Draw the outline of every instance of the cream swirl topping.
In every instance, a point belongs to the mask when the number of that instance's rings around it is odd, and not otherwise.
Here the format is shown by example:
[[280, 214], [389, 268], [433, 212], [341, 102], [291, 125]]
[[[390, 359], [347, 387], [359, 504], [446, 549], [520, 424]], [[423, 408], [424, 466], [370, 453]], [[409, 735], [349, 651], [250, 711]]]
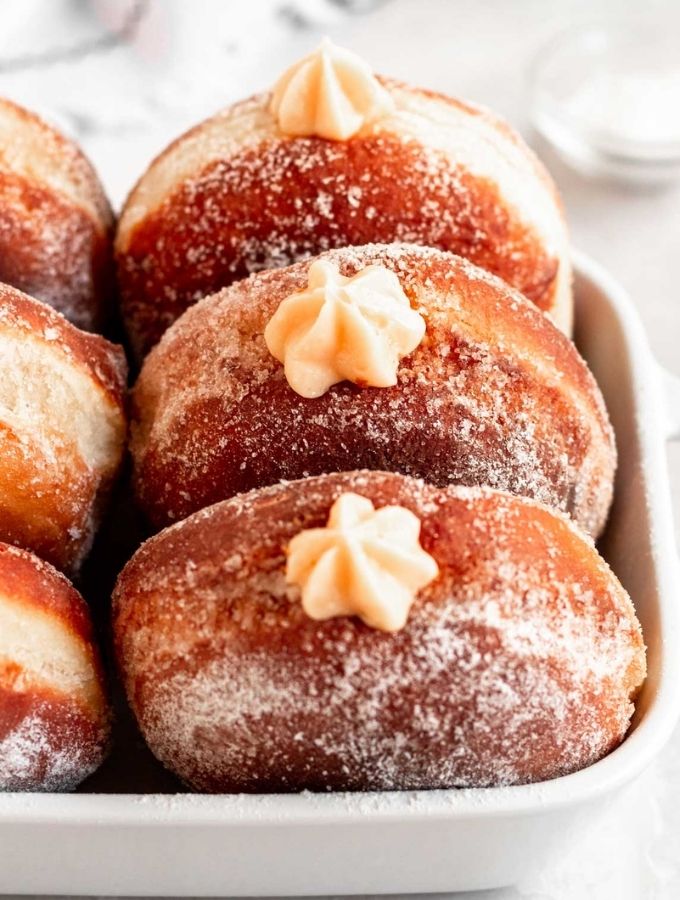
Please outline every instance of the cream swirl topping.
[[418, 591], [436, 578], [439, 570], [436, 561], [419, 544], [421, 522], [409, 509], [395, 505], [375, 509], [371, 500], [349, 491], [340, 496], [331, 507], [327, 527], [304, 530], [289, 543], [286, 575], [287, 581], [301, 588], [303, 610], [315, 620], [357, 615], [367, 626], [393, 633], [403, 628]]
[[386, 89], [378, 82], [367, 63], [352, 52], [336, 46], [326, 39], [317, 50], [302, 59], [286, 70], [274, 87], [270, 107], [282, 133], [293, 136], [315, 136], [340, 141], [348, 139], [360, 131], [362, 127], [392, 112], [395, 103]]
[[291, 388], [305, 398], [321, 397], [333, 384], [346, 380], [362, 386], [385, 387], [396, 385], [399, 361], [419, 345], [425, 335], [425, 321], [417, 311], [412, 309], [395, 273], [380, 265], [370, 265], [351, 277], [343, 277], [333, 263], [317, 259], [309, 268], [307, 289], [293, 294], [283, 300], [267, 325], [263, 335], [270, 353], [284, 365], [285, 376]]

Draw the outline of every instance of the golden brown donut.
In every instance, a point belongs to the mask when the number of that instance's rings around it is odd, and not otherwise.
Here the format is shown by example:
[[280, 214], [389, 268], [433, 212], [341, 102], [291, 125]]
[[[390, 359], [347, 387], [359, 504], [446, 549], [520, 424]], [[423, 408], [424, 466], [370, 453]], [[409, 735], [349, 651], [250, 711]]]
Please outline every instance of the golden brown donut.
[[80, 328], [97, 331], [105, 319], [113, 286], [112, 249], [113, 216], [102, 187], [92, 166], [76, 145], [31, 112], [0, 97], [0, 281], [9, 284], [51, 305]]
[[520, 137], [492, 112], [450, 97], [382, 78], [379, 82], [393, 99], [394, 110], [346, 140], [284, 134], [270, 108], [272, 93], [264, 93], [227, 108], [177, 139], [153, 162], [131, 192], [121, 214], [116, 240], [116, 257], [125, 320], [134, 350], [142, 356], [189, 304], [257, 270], [287, 265], [331, 248], [375, 242], [409, 241], [452, 251], [501, 276], [552, 315], [567, 334], [571, 328], [572, 304], [568, 239], [560, 199], [548, 174]]
[[126, 365], [123, 350], [98, 336], [81, 332], [48, 306], [8, 286], [0, 285], [0, 490], [0, 540], [30, 549], [62, 570], [76, 571], [89, 550], [108, 491], [122, 460], [126, 435]]
[[611, 499], [616, 457], [613, 434], [599, 389], [573, 345], [536, 307], [495, 277], [450, 254], [413, 245], [373, 245], [331, 251], [321, 257], [336, 264], [345, 275], [377, 263], [396, 273], [412, 307], [420, 311], [428, 324], [423, 343], [401, 362], [396, 387], [362, 389], [345, 381], [315, 400], [301, 397], [288, 386], [281, 364], [268, 352], [263, 336], [265, 326], [283, 299], [306, 285], [309, 263], [258, 273], [195, 305], [173, 326], [146, 359], [133, 394], [132, 450], [137, 498], [154, 525], [162, 526], [233, 494], [287, 479], [357, 468], [385, 469], [423, 478], [435, 484], [483, 484], [536, 498], [570, 513], [583, 528], [597, 535], [604, 524]]
[[0, 791], [52, 791], [72, 789], [99, 766], [107, 750], [110, 720], [101, 664], [86, 603], [65, 577], [30, 553], [5, 544], [0, 544]]
[[[414, 789], [509, 785], [554, 778], [588, 766], [615, 748], [628, 730], [635, 694], [645, 675], [645, 649], [630, 598], [590, 542], [567, 518], [536, 502], [483, 488], [436, 488], [400, 475], [364, 471], [323, 476], [257, 490], [210, 507], [161, 532], [142, 546], [121, 574], [114, 595], [114, 641], [129, 700], [152, 752], [196, 790], [215, 792]], [[315, 621], [303, 612], [298, 589], [285, 582], [286, 548], [301, 530], [325, 525], [332, 502], [349, 490], [370, 499], [377, 508], [398, 503], [421, 519], [420, 544], [438, 563], [439, 577], [417, 595], [404, 628], [393, 633], [377, 630], [350, 616]]]

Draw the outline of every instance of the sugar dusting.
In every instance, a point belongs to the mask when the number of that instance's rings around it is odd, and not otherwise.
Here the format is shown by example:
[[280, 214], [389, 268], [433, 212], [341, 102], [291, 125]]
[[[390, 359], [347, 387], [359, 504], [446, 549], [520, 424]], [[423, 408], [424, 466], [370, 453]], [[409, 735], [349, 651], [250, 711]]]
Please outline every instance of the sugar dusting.
[[437, 96], [389, 83], [399, 111], [348, 142], [285, 138], [277, 131], [263, 95], [235, 105], [187, 133], [156, 161], [131, 194], [121, 217], [116, 243], [126, 322], [138, 350], [147, 349], [185, 308], [207, 294], [254, 271], [287, 265], [331, 248], [380, 241], [405, 241], [452, 250], [495, 272], [551, 313], [567, 333], [571, 326], [571, 276], [568, 241], [560, 205], [549, 178], [525, 145], [492, 115]]
[[113, 220], [111, 211], [94, 169], [77, 147], [31, 113], [0, 97], [0, 274], [0, 279], [53, 306], [79, 327], [91, 330], [101, 322], [103, 296], [107, 288], [102, 281], [111, 275], [104, 271]]
[[413, 245], [393, 244], [330, 251], [328, 255], [347, 274], [375, 262], [394, 270], [413, 305], [427, 320], [427, 335], [420, 347], [400, 365], [398, 387], [378, 390], [339, 385], [314, 402], [291, 396], [281, 367], [268, 352], [262, 335], [267, 321], [283, 298], [305, 286], [307, 264], [258, 274], [199, 303], [185, 314], [148, 358], [135, 391], [137, 419], [131, 439], [139, 496], [158, 523], [167, 523], [232, 494], [279, 480], [365, 466], [399, 471], [440, 484], [483, 484], [539, 499], [573, 514], [586, 530], [599, 531], [610, 503], [615, 455], [612, 433], [598, 388], [576, 353], [526, 300], [486, 272], [446, 253]]
[[61, 568], [76, 570], [89, 550], [102, 509], [103, 500], [123, 456], [126, 433], [124, 401], [126, 366], [123, 351], [99, 337], [78, 332], [58, 312], [4, 285], [0, 290], [0, 354], [7, 369], [0, 390], [0, 444], [5, 468], [0, 487], [0, 539], [31, 548]]
[[[149, 744], [159, 757], [200, 789], [295, 790], [301, 787], [379, 790], [507, 785], [555, 777], [582, 768], [603, 756], [623, 738], [633, 709], [631, 698], [644, 673], [644, 650], [630, 601], [597, 554], [571, 523], [531, 503], [483, 489], [453, 488], [441, 493], [423, 484], [374, 472], [301, 481], [295, 489], [279, 486], [239, 497], [192, 516], [148, 542], [119, 590], [117, 632], [130, 694]], [[299, 610], [299, 596], [283, 580], [285, 538], [327, 511], [330, 498], [342, 488], [379, 496], [385, 485], [422, 516], [424, 545], [436, 557], [443, 575], [415, 604], [404, 633], [383, 637], [351, 619], [311, 624]]]
[[3, 281], [52, 306], [78, 327], [90, 330], [101, 321], [100, 296], [102, 285], [96, 277], [93, 256], [102, 254], [106, 239], [100, 229], [82, 209], [70, 207], [58, 197], [33, 193], [21, 182], [11, 183], [0, 176], [2, 187], [0, 191], [0, 246], [2, 253], [0, 276]]
[[104, 736], [100, 736], [101, 746], [95, 748], [89, 740], [84, 740], [81, 732], [67, 718], [56, 727], [54, 720], [44, 716], [39, 706], [33, 712], [25, 716], [0, 742], [0, 791], [36, 790], [43, 791], [70, 791], [98, 767], [103, 752]]
[[4, 98], [0, 98], [0, 170], [7, 169], [40, 182], [75, 205], [82, 207], [92, 219], [98, 222], [102, 230], [108, 229], [112, 223], [113, 216], [94, 168], [75, 143], [64, 136], [33, 113]]
[[127, 365], [123, 349], [100, 336], [83, 333], [72, 326], [63, 314], [7, 285], [0, 285], [0, 327], [17, 342], [26, 337], [45, 342], [49, 351], [63, 358], [65, 362], [86, 371], [90, 376], [115, 402], [120, 409], [124, 404], [123, 398], [127, 381]]

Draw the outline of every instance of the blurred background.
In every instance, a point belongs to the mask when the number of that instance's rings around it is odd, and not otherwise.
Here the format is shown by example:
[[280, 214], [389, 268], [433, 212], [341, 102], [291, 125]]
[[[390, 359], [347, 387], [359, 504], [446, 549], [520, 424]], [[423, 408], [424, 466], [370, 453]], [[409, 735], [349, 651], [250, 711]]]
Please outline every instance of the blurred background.
[[[314, 47], [324, 35], [364, 56], [376, 71], [491, 106], [507, 118], [538, 151], [554, 175], [564, 199], [574, 244], [605, 265], [630, 293], [644, 321], [657, 360], [680, 377], [680, 294], [676, 266], [680, 251], [680, 2], [650, 0], [643, 4], [621, 0], [2, 0], [0, 7], [0, 93], [29, 106], [77, 139], [95, 164], [116, 208], [153, 156], [182, 131], [225, 104], [271, 86], [285, 66]], [[564, 854], [533, 883], [493, 895], [495, 899], [680, 898], [680, 735], [660, 762], [587, 832], [565, 836]], [[680, 444], [668, 445], [677, 524], [680, 519]], [[676, 419], [680, 422], [680, 391]]]

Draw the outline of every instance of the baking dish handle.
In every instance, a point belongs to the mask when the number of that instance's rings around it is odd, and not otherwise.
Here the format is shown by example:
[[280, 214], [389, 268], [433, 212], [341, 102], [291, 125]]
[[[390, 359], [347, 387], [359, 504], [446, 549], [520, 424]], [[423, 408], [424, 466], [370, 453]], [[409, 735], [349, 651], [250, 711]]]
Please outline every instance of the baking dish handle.
[[680, 441], [680, 377], [670, 372], [661, 366], [657, 365], [662, 397], [663, 406], [665, 414], [666, 432], [667, 439], [671, 441]]

